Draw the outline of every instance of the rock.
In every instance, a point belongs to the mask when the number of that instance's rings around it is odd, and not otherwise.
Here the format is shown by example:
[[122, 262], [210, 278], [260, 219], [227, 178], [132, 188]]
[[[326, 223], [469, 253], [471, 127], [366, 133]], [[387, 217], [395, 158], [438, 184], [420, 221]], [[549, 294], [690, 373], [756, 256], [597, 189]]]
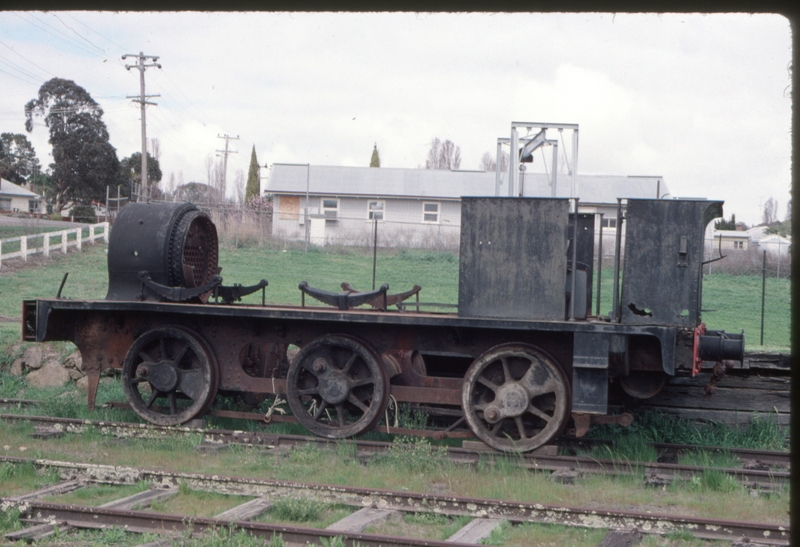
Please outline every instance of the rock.
[[84, 373], [79, 370], [78, 370], [71, 368], [66, 368], [67, 371], [69, 375], [72, 380], [78, 380], [84, 377], [86, 373]]
[[82, 359], [79, 351], [77, 349], [64, 359], [64, 367], [78, 371], [80, 371], [82, 366]]
[[39, 369], [42, 367], [42, 363], [45, 353], [42, 345], [39, 344], [28, 347], [23, 354], [22, 359], [24, 366], [29, 369]]
[[8, 372], [13, 376], [21, 376], [23, 372], [23, 362], [22, 358], [17, 358], [12, 364]]
[[69, 373], [57, 360], [48, 360], [40, 368], [29, 373], [26, 378], [29, 385], [39, 388], [46, 387], [62, 387], [68, 383], [70, 379]]

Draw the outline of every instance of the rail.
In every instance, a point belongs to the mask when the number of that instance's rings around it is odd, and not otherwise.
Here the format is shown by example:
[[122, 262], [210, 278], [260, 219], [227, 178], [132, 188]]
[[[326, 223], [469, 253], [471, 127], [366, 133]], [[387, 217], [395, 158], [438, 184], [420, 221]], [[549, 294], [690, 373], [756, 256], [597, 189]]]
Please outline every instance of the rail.
[[[83, 231], [87, 226], [83, 226], [66, 230], [19, 236], [0, 240], [0, 267], [4, 260], [21, 257], [26, 262], [29, 255], [41, 253], [48, 257], [53, 250], [60, 250], [63, 254], [67, 253], [69, 247], [76, 247], [76, 251], [81, 251], [84, 241], [94, 244], [96, 240], [102, 238], [104, 242], [108, 243], [110, 228], [108, 221], [88, 226], [89, 236], [83, 238]], [[3, 247], [19, 242], [18, 249], [7, 253], [3, 253]], [[42, 238], [42, 246], [29, 246], [30, 239]], [[56, 243], [51, 243], [51, 239], [58, 239]]]

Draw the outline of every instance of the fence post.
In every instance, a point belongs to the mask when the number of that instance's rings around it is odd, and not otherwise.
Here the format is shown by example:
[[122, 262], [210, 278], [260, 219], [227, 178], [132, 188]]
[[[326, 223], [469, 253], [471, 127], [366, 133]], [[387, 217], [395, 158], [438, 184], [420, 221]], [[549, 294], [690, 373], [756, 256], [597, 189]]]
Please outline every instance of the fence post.
[[50, 233], [44, 233], [43, 236], [43, 253], [45, 257], [49, 257], [50, 253]]
[[27, 261], [27, 236], [22, 236], [20, 239], [20, 251], [24, 261]]
[[373, 231], [374, 229], [373, 252], [373, 269], [372, 290], [375, 290], [376, 282], [376, 268], [377, 246], [377, 236], [378, 224], [377, 217], [373, 219], [374, 226]]
[[68, 250], [68, 232], [69, 231], [65, 230], [61, 232], [61, 246], [62, 252], [65, 256], [66, 255]]
[[4, 240], [0, 239], [0, 267], [2, 264], [2, 249], [3, 241]]
[[77, 251], [80, 252], [82, 251], [82, 227], [76, 229], [76, 235]]
[[107, 221], [103, 223], [103, 235], [104, 243], [108, 244], [109, 240], [109, 235], [110, 225]]
[[761, 328], [760, 345], [764, 346], [764, 327], [765, 305], [765, 291], [766, 269], [766, 250], [764, 250], [762, 257], [762, 283], [761, 306]]

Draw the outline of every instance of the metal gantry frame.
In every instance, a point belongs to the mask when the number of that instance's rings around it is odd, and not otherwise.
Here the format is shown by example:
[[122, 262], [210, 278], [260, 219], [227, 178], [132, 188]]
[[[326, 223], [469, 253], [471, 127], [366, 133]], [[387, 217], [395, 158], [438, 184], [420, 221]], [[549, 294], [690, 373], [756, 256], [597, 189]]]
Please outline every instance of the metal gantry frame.
[[[577, 197], [578, 140], [579, 124], [531, 122], [517, 122], [511, 121], [511, 134], [509, 139], [499, 138], [497, 142], [496, 195], [500, 196], [501, 168], [501, 153], [503, 144], [509, 144], [511, 149], [508, 182], [508, 196], [512, 197], [518, 194], [520, 189], [519, 178], [520, 158], [530, 154], [537, 148], [546, 144], [554, 146], [553, 174], [551, 179], [552, 197], [556, 196], [557, 170], [557, 140], [550, 140], [546, 138], [546, 129], [557, 129], [560, 134], [564, 130], [572, 130], [572, 149], [571, 184], [569, 197]], [[524, 146], [520, 151], [520, 139], [517, 128], [524, 128], [529, 131], [536, 129], [540, 130], [537, 134], [529, 138], [523, 137]]]

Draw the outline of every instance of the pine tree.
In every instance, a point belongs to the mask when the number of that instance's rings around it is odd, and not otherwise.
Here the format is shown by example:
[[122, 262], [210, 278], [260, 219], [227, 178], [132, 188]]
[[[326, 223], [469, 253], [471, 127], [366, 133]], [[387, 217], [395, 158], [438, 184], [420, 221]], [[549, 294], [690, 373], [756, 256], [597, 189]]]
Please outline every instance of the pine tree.
[[259, 197], [260, 191], [259, 168], [254, 145], [253, 146], [247, 180], [245, 196], [245, 204], [255, 197]]
[[377, 148], [377, 144], [375, 143], [370, 162], [370, 167], [375, 167], [377, 168], [381, 167], [379, 154]]

